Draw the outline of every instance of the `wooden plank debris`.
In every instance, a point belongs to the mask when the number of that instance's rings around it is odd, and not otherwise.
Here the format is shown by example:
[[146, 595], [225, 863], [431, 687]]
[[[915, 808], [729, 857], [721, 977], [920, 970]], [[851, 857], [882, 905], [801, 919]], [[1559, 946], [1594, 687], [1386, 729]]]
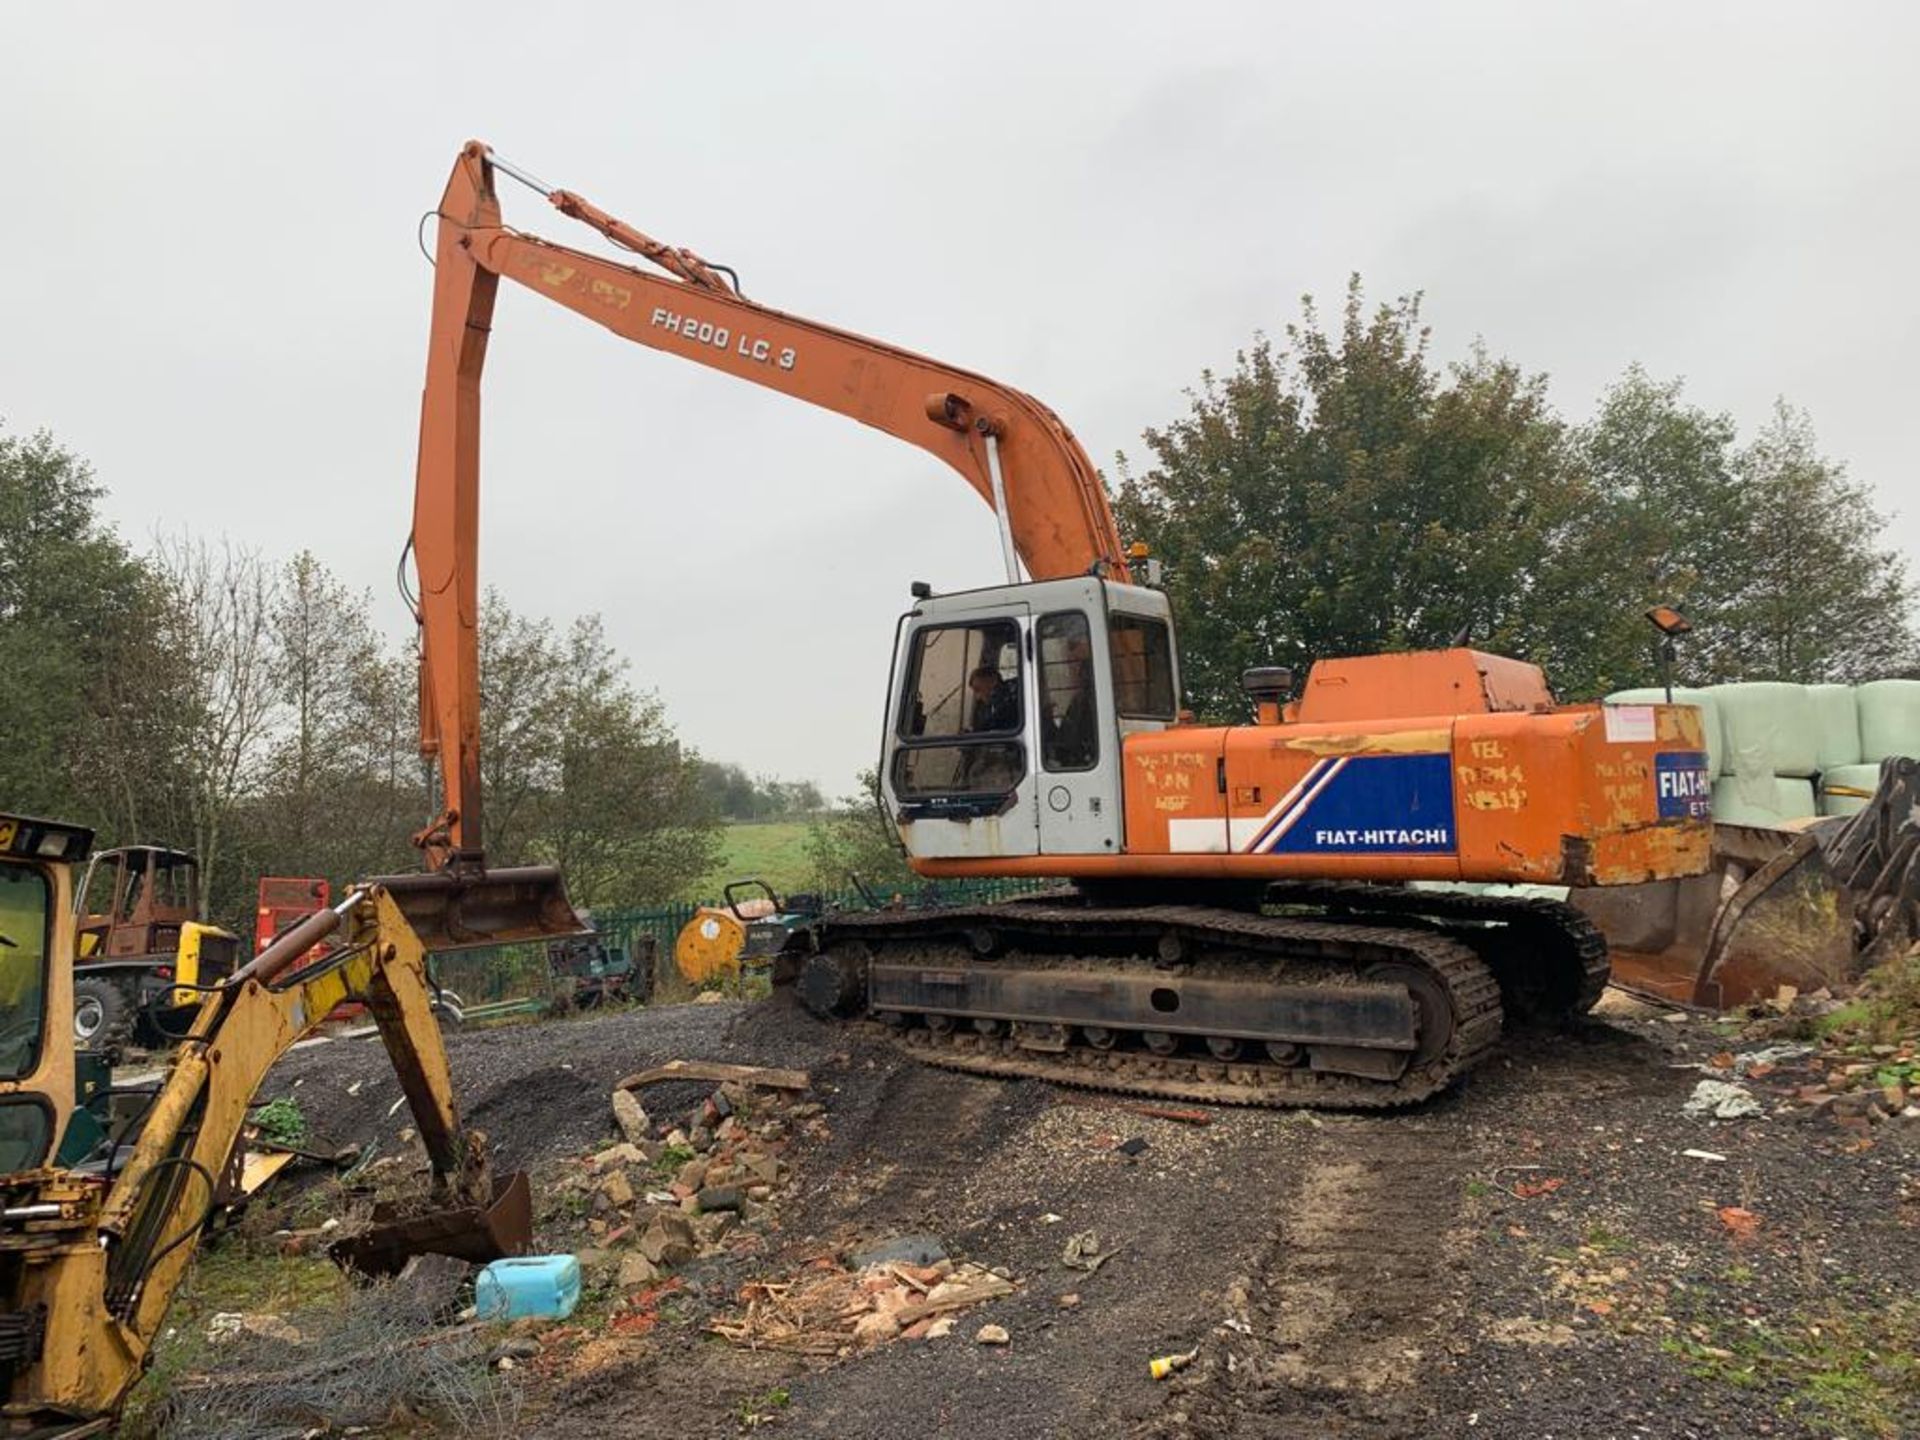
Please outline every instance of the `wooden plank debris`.
[[614, 1090], [628, 1090], [671, 1080], [696, 1080], [716, 1083], [735, 1082], [753, 1087], [790, 1091], [810, 1090], [810, 1078], [806, 1071], [705, 1061], [674, 1060], [630, 1075], [616, 1082]]

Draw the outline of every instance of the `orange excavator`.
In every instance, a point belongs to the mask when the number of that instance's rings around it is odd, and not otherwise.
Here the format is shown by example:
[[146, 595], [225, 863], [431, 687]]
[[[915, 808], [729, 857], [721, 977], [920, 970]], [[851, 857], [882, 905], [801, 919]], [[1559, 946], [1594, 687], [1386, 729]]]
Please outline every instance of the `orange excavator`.
[[[1410, 882], [1515, 882], [1592, 888], [1702, 874], [1712, 843], [1700, 714], [1688, 705], [1559, 706], [1535, 666], [1465, 648], [1318, 661], [1301, 683], [1277, 668], [1246, 673], [1252, 723], [1199, 726], [1182, 708], [1173, 620], [1150, 558], [1122, 542], [1096, 470], [1065, 424], [1037, 399], [987, 378], [749, 300], [730, 269], [650, 238], [570, 191], [550, 187], [474, 142], [462, 149], [438, 208], [433, 306], [412, 539], [419, 584], [423, 752], [437, 761], [445, 806], [418, 838], [432, 868], [484, 875], [480, 774], [477, 573], [480, 382], [502, 276], [636, 342], [873, 425], [942, 459], [994, 510], [1006, 584], [945, 595], [916, 583], [892, 655], [880, 773], [883, 797], [915, 870], [928, 877], [1058, 877], [1063, 889], [1000, 904], [827, 916], [794, 932], [775, 972], [815, 1014], [889, 1026], [912, 1055], [954, 1068], [1165, 1096], [1245, 1103], [1375, 1106], [1412, 1102], [1439, 1091], [1488, 1052], [1509, 1019], [1573, 1017], [1594, 1004], [1609, 975], [1604, 940], [1576, 908], [1555, 901], [1424, 888]], [[505, 224], [495, 184], [510, 176], [652, 270], [550, 242]]]

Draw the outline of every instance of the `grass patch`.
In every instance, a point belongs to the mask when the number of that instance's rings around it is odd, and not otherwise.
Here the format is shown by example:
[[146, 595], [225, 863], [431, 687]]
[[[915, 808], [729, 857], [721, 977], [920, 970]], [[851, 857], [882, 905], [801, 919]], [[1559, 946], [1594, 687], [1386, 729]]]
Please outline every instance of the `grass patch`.
[[751, 878], [764, 880], [784, 897], [789, 891], [809, 887], [812, 865], [805, 848], [810, 826], [807, 821], [772, 821], [728, 824], [722, 831], [721, 857], [714, 867], [694, 885], [691, 898], [718, 900], [726, 883]]
[[743, 1429], [750, 1430], [773, 1421], [781, 1410], [791, 1403], [791, 1393], [783, 1386], [776, 1386], [758, 1396], [748, 1396], [741, 1399], [736, 1410], [736, 1417]]
[[119, 1434], [139, 1440], [162, 1433], [168, 1393], [179, 1378], [206, 1368], [222, 1351], [232, 1351], [234, 1340], [210, 1341], [205, 1331], [217, 1313], [282, 1314], [305, 1308], [345, 1303], [350, 1286], [338, 1267], [324, 1257], [281, 1255], [276, 1246], [229, 1234], [199, 1251], [175, 1294], [153, 1352], [153, 1365], [130, 1394]]
[[1789, 1392], [1782, 1406], [1836, 1436], [1898, 1437], [1912, 1434], [1920, 1406], [1920, 1301], [1875, 1299], [1855, 1304], [1837, 1300], [1822, 1310], [1803, 1312], [1781, 1323], [1761, 1324], [1714, 1312], [1689, 1328], [1689, 1334], [1667, 1337], [1661, 1345], [1698, 1378], [1741, 1387], [1764, 1385]]
[[1867, 975], [1859, 997], [1822, 1018], [1823, 1034], [1869, 1044], [1893, 1044], [1920, 1034], [1920, 953], [1911, 953], [1885, 962]]
[[1841, 1005], [1826, 1014], [1813, 1018], [1813, 1029], [1816, 1036], [1821, 1038], [1852, 1033], [1871, 1021], [1871, 1007], [1863, 1000], [1854, 1000]]
[[1603, 1255], [1624, 1254], [1634, 1248], [1629, 1238], [1612, 1231], [1603, 1225], [1595, 1224], [1588, 1227], [1584, 1236], [1584, 1244]]
[[252, 1111], [250, 1120], [262, 1139], [274, 1144], [292, 1147], [301, 1145], [308, 1137], [308, 1126], [306, 1118], [298, 1103], [290, 1097], [278, 1097]]
[[689, 1146], [668, 1145], [661, 1150], [654, 1161], [652, 1167], [653, 1174], [660, 1178], [670, 1179], [677, 1174], [682, 1167], [695, 1158], [696, 1152]]

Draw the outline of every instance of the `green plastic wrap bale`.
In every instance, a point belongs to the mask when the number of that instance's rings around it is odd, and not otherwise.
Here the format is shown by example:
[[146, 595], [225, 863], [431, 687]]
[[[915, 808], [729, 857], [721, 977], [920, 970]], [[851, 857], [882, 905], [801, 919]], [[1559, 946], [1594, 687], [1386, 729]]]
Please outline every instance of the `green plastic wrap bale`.
[[1714, 820], [1719, 823], [1776, 828], [1788, 821], [1812, 818], [1818, 814], [1813, 781], [1802, 777], [1748, 776], [1729, 774], [1714, 782], [1711, 801]]
[[1875, 763], [1895, 756], [1920, 757], [1920, 680], [1873, 680], [1856, 688], [1861, 738], [1861, 763]]
[[1818, 733], [1818, 768], [1823, 775], [1830, 770], [1861, 764], [1863, 760], [1856, 693], [1852, 686], [1837, 684], [1817, 684], [1806, 687], [1814, 709]]
[[1725, 772], [1745, 779], [1771, 775], [1811, 779], [1819, 773], [1819, 729], [1813, 702], [1806, 686], [1777, 682], [1747, 682], [1710, 687], [1720, 712], [1725, 748]]
[[[1867, 805], [1867, 799], [1878, 786], [1880, 767], [1876, 764], [1856, 764], [1837, 767], [1823, 772], [1819, 800], [1821, 815], [1844, 816], [1856, 813]], [[1865, 796], [1844, 795], [1828, 793], [1835, 787], [1867, 792]]]
[[[1710, 777], [1717, 778], [1725, 771], [1725, 759], [1722, 723], [1718, 707], [1710, 690], [1676, 686], [1672, 692], [1674, 703], [1695, 705], [1701, 710]], [[1666, 692], [1660, 688], [1639, 688], [1619, 691], [1605, 697], [1605, 704], [1640, 705], [1666, 703]]]

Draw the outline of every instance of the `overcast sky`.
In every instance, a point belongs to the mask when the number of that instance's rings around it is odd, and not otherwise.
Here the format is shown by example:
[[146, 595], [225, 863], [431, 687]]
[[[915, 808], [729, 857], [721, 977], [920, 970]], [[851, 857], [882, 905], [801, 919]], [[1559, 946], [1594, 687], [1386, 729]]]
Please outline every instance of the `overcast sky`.
[[[1354, 269], [1377, 297], [1420, 288], [1442, 357], [1486, 344], [1551, 377], [1556, 402], [1573, 417], [1634, 360], [1752, 428], [1779, 394], [1810, 410], [1825, 447], [1876, 487], [1907, 553], [1920, 549], [1920, 323], [1913, 270], [1920, 202], [1920, 10], [1910, 5], [1705, 4], [785, 5], [90, 5], [0, 0], [0, 135], [6, 138], [0, 277], [0, 421], [16, 432], [46, 427], [97, 467], [115, 524], [137, 544], [165, 524], [232, 538], [278, 558], [306, 546], [404, 628], [391, 577], [408, 521], [431, 274], [414, 235], [469, 136], [662, 238], [735, 265], [753, 297], [989, 373], [1052, 404], [1101, 464], [1183, 409], [1182, 389], [1314, 292], [1332, 305]], [[892, 626], [915, 578], [953, 589], [998, 578], [992, 515], [950, 471], [874, 431], [617, 339], [526, 292], [504, 288], [490, 350], [483, 469], [483, 576], [521, 610], [560, 620], [599, 610], [641, 685], [658, 689], [683, 735], [707, 754], [840, 790], [876, 753]], [[508, 220], [572, 244], [589, 235], [508, 186]]]

